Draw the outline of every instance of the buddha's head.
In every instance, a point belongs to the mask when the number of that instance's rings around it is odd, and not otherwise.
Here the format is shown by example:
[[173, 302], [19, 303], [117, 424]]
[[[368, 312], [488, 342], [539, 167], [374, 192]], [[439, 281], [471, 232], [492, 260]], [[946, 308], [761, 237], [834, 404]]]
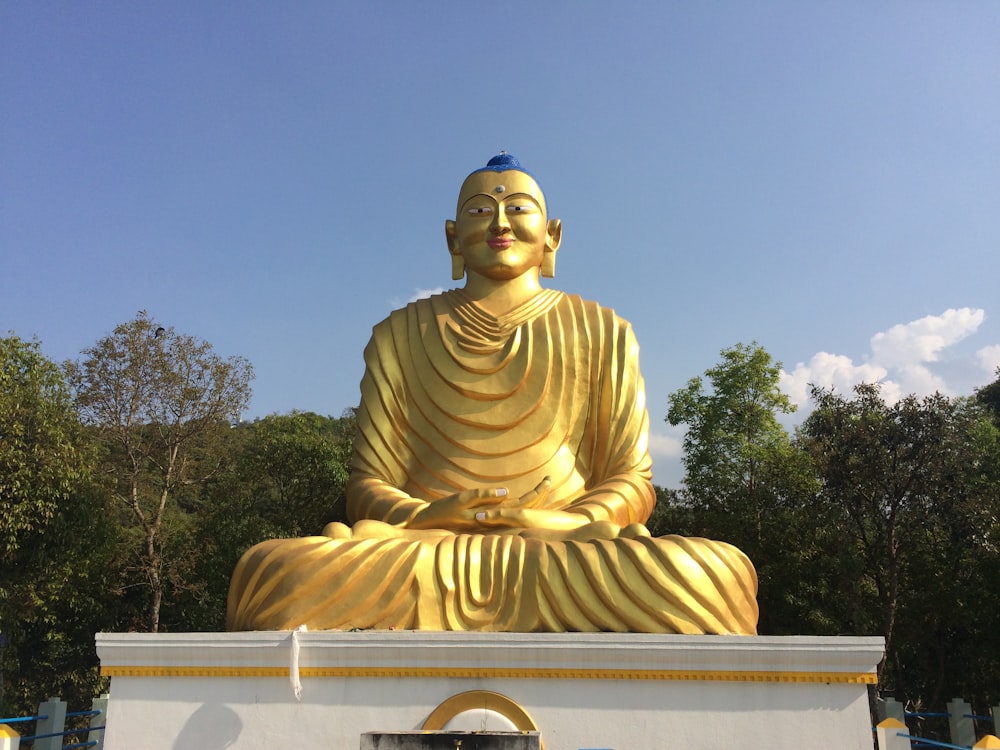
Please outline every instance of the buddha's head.
[[505, 152], [489, 160], [486, 167], [475, 171], [466, 178], [460, 191], [455, 220], [446, 222], [446, 236], [453, 263], [453, 279], [462, 279], [465, 270], [498, 281], [514, 279], [530, 272], [548, 277], [554, 276], [555, 254], [561, 240], [561, 221], [547, 218], [544, 195], [536, 180], [522, 168], [517, 159]]

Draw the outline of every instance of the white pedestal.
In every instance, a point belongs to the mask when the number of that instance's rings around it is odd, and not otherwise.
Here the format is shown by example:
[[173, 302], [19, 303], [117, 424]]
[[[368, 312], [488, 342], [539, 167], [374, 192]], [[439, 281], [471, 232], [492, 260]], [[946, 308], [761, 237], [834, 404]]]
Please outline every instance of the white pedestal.
[[[628, 634], [556, 634], [366, 631], [358, 632], [163, 634], [97, 634], [97, 647], [104, 674], [112, 678], [105, 747], [109, 750], [314, 748], [358, 750], [362, 732], [430, 729], [540, 730], [545, 750], [711, 748], [844, 748], [870, 750], [873, 740], [866, 693], [884, 649], [881, 637], [759, 637]], [[296, 660], [301, 686], [300, 700], [293, 689]]]

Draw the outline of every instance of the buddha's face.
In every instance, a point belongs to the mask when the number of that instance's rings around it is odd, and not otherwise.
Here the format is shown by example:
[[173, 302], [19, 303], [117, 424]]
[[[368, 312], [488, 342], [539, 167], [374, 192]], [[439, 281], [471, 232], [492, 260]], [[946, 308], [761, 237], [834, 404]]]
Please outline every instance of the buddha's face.
[[547, 221], [544, 197], [534, 178], [520, 171], [484, 171], [474, 173], [467, 178], [460, 191], [456, 220], [446, 224], [450, 252], [462, 255], [467, 271], [498, 281], [517, 278], [540, 267], [545, 252], [554, 252], [558, 247], [561, 228], [557, 220]]

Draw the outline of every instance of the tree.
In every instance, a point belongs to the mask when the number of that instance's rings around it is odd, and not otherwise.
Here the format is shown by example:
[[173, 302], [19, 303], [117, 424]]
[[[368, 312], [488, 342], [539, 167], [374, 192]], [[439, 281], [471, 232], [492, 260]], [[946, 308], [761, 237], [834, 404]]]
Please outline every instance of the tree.
[[712, 393], [705, 393], [702, 377], [692, 378], [686, 387], [670, 395], [667, 421], [674, 426], [683, 423], [688, 426], [684, 441], [685, 486], [693, 502], [728, 513], [738, 511], [760, 532], [769, 500], [799, 488], [805, 476], [801, 470], [807, 468], [792, 446], [788, 433], [777, 420], [777, 414], [794, 413], [795, 407], [778, 386], [780, 367], [761, 346], [740, 344], [722, 351], [722, 362], [704, 373], [712, 385]]
[[318, 535], [329, 521], [346, 521], [344, 492], [352, 452], [354, 419], [352, 411], [338, 419], [307, 412], [295, 412], [285, 415], [272, 415], [227, 431], [228, 470], [205, 485], [204, 492], [207, 499], [198, 510], [198, 524], [192, 539], [196, 569], [191, 576], [200, 586], [189, 588], [177, 603], [178, 619], [186, 629], [215, 630], [224, 628], [226, 598], [230, 576], [240, 556], [251, 546], [266, 539]]
[[656, 503], [652, 512], [645, 524], [652, 536], [657, 537], [674, 534], [684, 536], [691, 536], [697, 524], [691, 517], [690, 506], [685, 500], [681, 490], [654, 485]]
[[252, 427], [253, 439], [248, 442], [240, 461], [242, 479], [252, 491], [258, 508], [279, 533], [289, 536], [316, 535], [328, 523], [335, 520], [345, 521], [346, 505], [344, 490], [350, 471], [350, 462], [353, 446], [353, 414], [337, 419], [308, 412], [295, 412], [285, 415], [273, 415], [257, 422]]
[[170, 529], [170, 501], [184, 488], [203, 481], [218, 470], [218, 466], [194, 460], [194, 449], [211, 428], [237, 420], [249, 402], [252, 367], [240, 357], [220, 358], [205, 341], [164, 328], [142, 310], [135, 319], [116, 327], [113, 332], [82, 353], [83, 359], [66, 364], [68, 377], [83, 420], [94, 426], [110, 450], [107, 468], [116, 479], [115, 497], [127, 507], [139, 537], [138, 567], [150, 595], [145, 626], [152, 632], [158, 631], [165, 584], [173, 562], [166, 553]]
[[[959, 647], [984, 624], [995, 627], [996, 613], [979, 607], [979, 600], [998, 601], [998, 584], [988, 571], [997, 571], [997, 484], [995, 476], [996, 429], [971, 399], [950, 399], [938, 393], [920, 400], [911, 395], [891, 405], [883, 401], [878, 384], [856, 385], [853, 400], [819, 387], [811, 393], [817, 406], [800, 429], [799, 442], [811, 455], [824, 484], [817, 498], [817, 509], [841, 538], [841, 567], [851, 573], [840, 580], [849, 627], [854, 632], [880, 632], [886, 639], [887, 661], [880, 673], [884, 686], [933, 701], [942, 700], [946, 681], [955, 687]], [[988, 629], [972, 639], [984, 643]]]
[[5, 567], [14, 563], [17, 554], [25, 544], [44, 530], [62, 502], [70, 498], [75, 483], [87, 474], [92, 456], [82, 445], [80, 424], [61, 371], [40, 353], [38, 342], [26, 342], [13, 335], [0, 340], [0, 563]]
[[989, 412], [996, 425], [1000, 428], [1000, 366], [996, 371], [997, 378], [994, 382], [976, 390], [975, 395], [976, 400]]
[[794, 446], [776, 414], [793, 412], [795, 407], [778, 387], [780, 367], [761, 346], [754, 343], [722, 350], [722, 362], [705, 372], [713, 390], [706, 392], [702, 378], [692, 378], [686, 387], [670, 395], [667, 419], [672, 425], [687, 424], [683, 461], [686, 471], [681, 497], [690, 510], [691, 532], [722, 539], [742, 548], [756, 564], [760, 581], [761, 630], [772, 632], [802, 632], [802, 608], [812, 606], [811, 596], [795, 597], [794, 592], [810, 580], [800, 572], [811, 551], [800, 529], [804, 521], [805, 505], [817, 487], [808, 456]]
[[40, 354], [39, 342], [26, 342], [13, 335], [0, 339], [0, 627], [7, 646], [0, 649], [0, 682], [5, 688], [0, 699], [0, 714], [31, 712], [48, 695], [63, 695], [81, 702], [92, 697], [99, 678], [92, 634], [106, 624], [107, 607], [113, 607], [114, 567], [109, 562], [114, 553], [113, 528], [104, 522], [102, 495], [94, 482], [95, 451], [76, 414], [60, 367]]

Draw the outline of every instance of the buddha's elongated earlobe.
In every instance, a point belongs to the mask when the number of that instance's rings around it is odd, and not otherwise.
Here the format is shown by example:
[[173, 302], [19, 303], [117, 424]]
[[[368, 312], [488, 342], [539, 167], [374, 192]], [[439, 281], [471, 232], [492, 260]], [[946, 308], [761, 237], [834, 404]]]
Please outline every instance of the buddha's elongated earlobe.
[[463, 278], [465, 274], [465, 263], [458, 244], [457, 238], [456, 225], [454, 221], [450, 220], [446, 220], [446, 240], [451, 257], [452, 269], [452, 280], [459, 280]]
[[543, 256], [540, 268], [541, 276], [547, 278], [551, 278], [555, 277], [555, 252], [553, 251], [546, 250]]
[[561, 238], [562, 228], [560, 219], [550, 219], [547, 224], [546, 231], [546, 240], [543, 257], [540, 268], [541, 277], [552, 278], [555, 276], [555, 259], [556, 253], [561, 243]]

